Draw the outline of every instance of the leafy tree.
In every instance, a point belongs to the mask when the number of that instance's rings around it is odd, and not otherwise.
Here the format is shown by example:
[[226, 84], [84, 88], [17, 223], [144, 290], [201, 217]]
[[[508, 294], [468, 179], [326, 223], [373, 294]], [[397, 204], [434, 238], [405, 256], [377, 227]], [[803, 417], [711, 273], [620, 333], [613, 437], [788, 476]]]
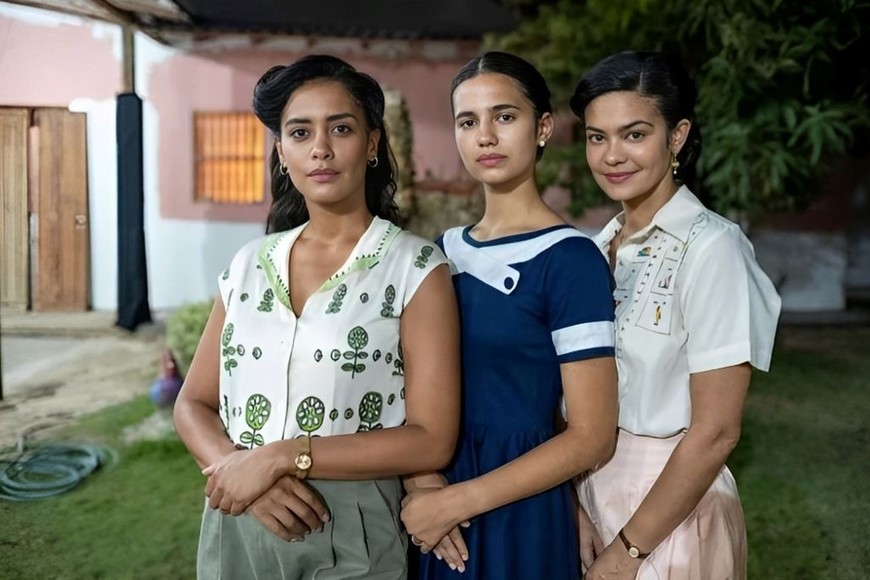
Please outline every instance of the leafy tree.
[[[599, 0], [508, 0], [524, 18], [519, 27], [509, 34], [488, 39], [489, 46], [523, 55], [538, 66], [552, 87], [555, 103], [564, 109], [581, 74], [604, 56], [626, 49], [661, 50], [678, 54], [697, 81], [699, 92], [697, 110], [703, 138], [703, 152], [699, 164], [700, 191], [718, 211], [744, 213], [804, 207], [818, 190], [817, 181], [832, 156], [867, 152], [869, 119], [867, 103], [870, 86], [870, 66], [864, 56], [870, 48], [870, 0], [818, 0], [810, 3], [779, 0]], [[586, 167], [583, 139], [576, 139], [576, 144], [547, 152], [540, 175], [544, 184], [560, 183], [572, 189], [577, 212], [602, 200]]]

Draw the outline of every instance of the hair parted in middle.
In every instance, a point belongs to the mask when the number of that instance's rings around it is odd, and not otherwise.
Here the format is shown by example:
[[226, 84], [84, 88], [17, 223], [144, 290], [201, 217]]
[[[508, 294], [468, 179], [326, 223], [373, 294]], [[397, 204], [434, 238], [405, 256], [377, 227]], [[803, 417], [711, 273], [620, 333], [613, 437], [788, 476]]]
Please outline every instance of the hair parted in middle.
[[[333, 81], [341, 84], [363, 111], [368, 131], [380, 130], [377, 154], [378, 164], [367, 166], [365, 178], [365, 197], [368, 210], [371, 214], [394, 222], [398, 220], [398, 209], [395, 199], [397, 188], [395, 177], [396, 163], [391, 150], [384, 121], [385, 101], [383, 90], [371, 76], [358, 71], [345, 61], [331, 55], [308, 55], [289, 65], [272, 66], [256, 83], [253, 93], [253, 111], [277, 141], [281, 138], [281, 118], [283, 110], [294, 92], [307, 83], [315, 81]], [[304, 198], [286, 173], [281, 173], [281, 163], [277, 151], [273, 146], [270, 162], [272, 201], [267, 222], [267, 233], [284, 231], [300, 225], [310, 219]]]
[[[551, 93], [543, 76], [531, 63], [513, 54], [497, 51], [489, 51], [472, 59], [461, 68], [454, 78], [451, 87], [451, 98], [459, 86], [464, 82], [482, 74], [502, 74], [512, 79], [525, 97], [532, 105], [536, 118], [539, 122], [545, 113], [552, 113], [551, 101]], [[543, 153], [544, 148], [538, 145], [537, 152], [538, 160]]]

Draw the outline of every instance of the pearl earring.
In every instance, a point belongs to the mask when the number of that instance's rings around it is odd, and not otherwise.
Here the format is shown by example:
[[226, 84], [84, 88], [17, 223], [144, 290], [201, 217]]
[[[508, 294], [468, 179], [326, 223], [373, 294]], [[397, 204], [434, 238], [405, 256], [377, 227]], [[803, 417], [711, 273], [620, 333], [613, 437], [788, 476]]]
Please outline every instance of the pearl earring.
[[543, 139], [539, 141], [538, 145], [542, 148], [544, 147], [546, 143]]

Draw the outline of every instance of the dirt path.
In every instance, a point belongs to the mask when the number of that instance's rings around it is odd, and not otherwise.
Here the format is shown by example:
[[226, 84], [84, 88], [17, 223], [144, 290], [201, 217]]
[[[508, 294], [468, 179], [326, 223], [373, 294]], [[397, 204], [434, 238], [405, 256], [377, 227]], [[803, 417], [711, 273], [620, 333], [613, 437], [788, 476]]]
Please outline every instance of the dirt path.
[[109, 406], [127, 401], [140, 394], [147, 393], [159, 369], [158, 363], [164, 344], [162, 333], [156, 331], [132, 334], [116, 331], [93, 336], [65, 337], [50, 337], [3, 335], [3, 399], [0, 403], [0, 450], [14, 446], [22, 430], [45, 426], [63, 426], [80, 416]]

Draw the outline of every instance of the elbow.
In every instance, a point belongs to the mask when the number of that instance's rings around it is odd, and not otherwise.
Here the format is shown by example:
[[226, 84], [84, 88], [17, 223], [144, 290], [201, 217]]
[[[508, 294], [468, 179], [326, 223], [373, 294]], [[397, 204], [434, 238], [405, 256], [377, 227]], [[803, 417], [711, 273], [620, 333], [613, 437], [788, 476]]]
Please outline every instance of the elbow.
[[451, 461], [455, 452], [457, 438], [457, 434], [454, 433], [449, 435], [440, 435], [430, 438], [421, 452], [419, 456], [422, 461], [419, 471], [439, 471], [447, 467]]
[[703, 429], [699, 429], [700, 438], [704, 447], [710, 451], [711, 456], [715, 457], [723, 463], [735, 448], [739, 442], [741, 433], [740, 425], [734, 426], [719, 426]]
[[596, 440], [594, 445], [591, 449], [591, 460], [593, 468], [607, 463], [613, 456], [616, 450], [617, 434], [616, 427], [607, 433], [602, 433]]

